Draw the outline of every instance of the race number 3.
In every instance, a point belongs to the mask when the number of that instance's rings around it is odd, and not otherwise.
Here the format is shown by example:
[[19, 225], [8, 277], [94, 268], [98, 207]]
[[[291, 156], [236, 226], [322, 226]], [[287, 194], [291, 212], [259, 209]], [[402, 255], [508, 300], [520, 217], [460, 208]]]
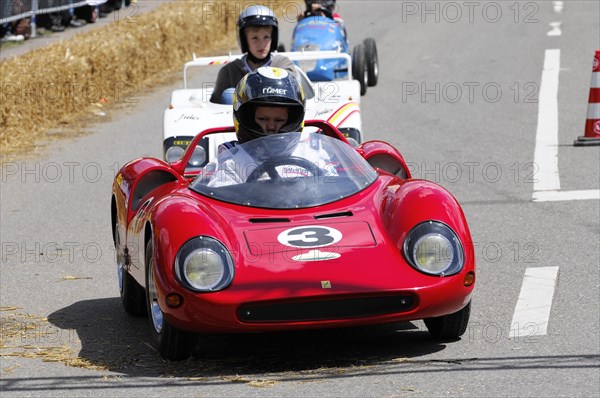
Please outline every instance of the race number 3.
[[280, 233], [277, 238], [280, 243], [287, 246], [302, 248], [322, 247], [334, 244], [340, 241], [343, 235], [340, 231], [330, 227], [324, 226], [304, 226], [289, 229]]

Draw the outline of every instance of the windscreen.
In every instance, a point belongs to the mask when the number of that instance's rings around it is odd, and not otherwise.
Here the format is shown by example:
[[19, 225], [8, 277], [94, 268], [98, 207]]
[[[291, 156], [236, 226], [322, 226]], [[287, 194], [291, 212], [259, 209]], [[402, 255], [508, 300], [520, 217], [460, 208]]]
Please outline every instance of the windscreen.
[[211, 198], [234, 204], [261, 208], [284, 209], [293, 209], [311, 207], [330, 203], [353, 195], [363, 190], [376, 180], [378, 174], [350, 145], [337, 139], [313, 132], [293, 132], [266, 136], [220, 150], [216, 162], [210, 162], [201, 171], [190, 187], [193, 191]]

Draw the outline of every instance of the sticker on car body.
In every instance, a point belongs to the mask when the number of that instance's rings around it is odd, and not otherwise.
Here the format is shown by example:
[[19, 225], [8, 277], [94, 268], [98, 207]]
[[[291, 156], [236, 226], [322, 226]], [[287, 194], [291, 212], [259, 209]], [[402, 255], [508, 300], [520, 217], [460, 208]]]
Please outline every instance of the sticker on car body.
[[287, 246], [302, 248], [308, 248], [329, 246], [338, 242], [342, 239], [342, 233], [337, 229], [325, 226], [313, 225], [305, 226], [288, 229], [280, 233], [277, 238], [280, 243]]
[[375, 247], [376, 243], [368, 223], [361, 221], [332, 222], [327, 225], [319, 224], [300, 225], [290, 228], [275, 227], [251, 229], [244, 232], [247, 245], [251, 255], [256, 256], [266, 255], [272, 253], [294, 252], [294, 255], [301, 255], [311, 250], [322, 250], [318, 253], [314, 252], [312, 256], [319, 258], [324, 257], [333, 258], [333, 254], [324, 255], [323, 249], [327, 247], [327, 252], [333, 252], [341, 254], [346, 250], [350, 250], [360, 247]]

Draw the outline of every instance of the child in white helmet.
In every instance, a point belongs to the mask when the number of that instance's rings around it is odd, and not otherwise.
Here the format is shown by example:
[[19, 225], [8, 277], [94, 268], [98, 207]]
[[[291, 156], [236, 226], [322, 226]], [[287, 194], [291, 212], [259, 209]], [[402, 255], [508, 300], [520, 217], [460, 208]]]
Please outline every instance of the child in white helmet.
[[210, 101], [217, 103], [231, 103], [233, 92], [238, 82], [247, 74], [262, 66], [279, 67], [295, 74], [295, 67], [292, 61], [286, 57], [271, 53], [276, 50], [278, 43], [278, 22], [271, 8], [259, 5], [254, 5], [247, 8], [240, 14], [237, 24], [237, 31], [238, 43], [244, 56], [226, 65], [219, 71], [213, 92]]

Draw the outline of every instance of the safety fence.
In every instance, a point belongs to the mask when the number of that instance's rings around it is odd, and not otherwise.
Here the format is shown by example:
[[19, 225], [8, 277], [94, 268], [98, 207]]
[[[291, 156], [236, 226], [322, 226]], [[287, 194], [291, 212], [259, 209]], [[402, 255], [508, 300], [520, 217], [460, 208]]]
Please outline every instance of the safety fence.
[[25, 18], [30, 18], [34, 21], [36, 15], [57, 12], [88, 5], [93, 6], [97, 6], [106, 2], [106, 0], [0, 0], [0, 24], [16, 21]]
[[107, 2], [107, 0], [0, 0], [0, 25], [27, 18], [31, 18], [31, 37], [36, 37], [36, 15], [59, 12], [67, 10], [73, 10], [78, 7], [85, 6], [89, 6], [96, 7]]

